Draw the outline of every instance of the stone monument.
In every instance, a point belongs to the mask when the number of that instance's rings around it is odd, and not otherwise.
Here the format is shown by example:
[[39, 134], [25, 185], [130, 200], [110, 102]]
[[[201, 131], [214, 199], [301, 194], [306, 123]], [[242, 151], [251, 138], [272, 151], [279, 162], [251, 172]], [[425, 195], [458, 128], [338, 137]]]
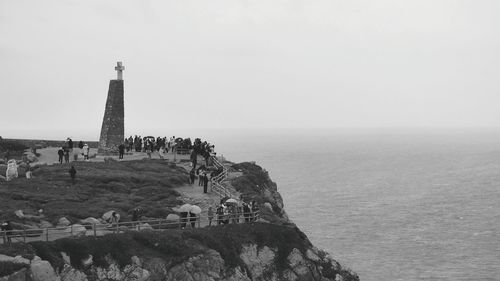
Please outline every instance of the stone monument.
[[98, 154], [114, 154], [118, 153], [118, 147], [124, 140], [124, 82], [122, 78], [122, 73], [125, 68], [120, 61], [115, 68], [117, 72], [117, 80], [110, 80], [108, 93], [104, 116], [101, 131], [98, 150]]

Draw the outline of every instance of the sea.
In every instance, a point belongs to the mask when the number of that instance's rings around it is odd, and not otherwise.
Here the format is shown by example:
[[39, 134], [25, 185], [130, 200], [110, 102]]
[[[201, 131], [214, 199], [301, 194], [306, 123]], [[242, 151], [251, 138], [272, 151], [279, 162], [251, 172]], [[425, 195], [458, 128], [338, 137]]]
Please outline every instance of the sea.
[[289, 216], [307, 235], [314, 245], [329, 252], [333, 258], [354, 271], [365, 281], [394, 280], [414, 281], [421, 280], [500, 280], [500, 130], [446, 129], [409, 130], [397, 129], [355, 129], [351, 130], [318, 129], [310, 130], [225, 131], [211, 134], [219, 154], [234, 162], [253, 161], [267, 170], [277, 184]]

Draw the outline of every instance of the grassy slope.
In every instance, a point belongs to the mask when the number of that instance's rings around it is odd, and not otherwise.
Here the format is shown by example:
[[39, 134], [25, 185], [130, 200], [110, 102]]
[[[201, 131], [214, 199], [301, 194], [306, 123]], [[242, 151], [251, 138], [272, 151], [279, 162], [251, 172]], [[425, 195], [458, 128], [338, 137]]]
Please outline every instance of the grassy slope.
[[26, 221], [17, 218], [14, 214], [14, 210], [21, 209], [28, 213], [34, 213], [39, 209], [43, 209], [47, 220], [54, 223], [61, 217], [65, 216], [73, 222], [88, 217], [99, 217], [105, 212], [111, 209], [119, 211], [123, 221], [127, 219], [129, 211], [135, 207], [142, 207], [145, 211], [144, 216], [151, 217], [164, 217], [170, 212], [170, 208], [180, 203], [176, 198], [179, 194], [171, 188], [188, 183], [188, 174], [184, 169], [164, 161], [149, 160], [102, 163], [80, 162], [71, 163], [77, 169], [77, 180], [75, 184], [71, 183], [68, 171], [71, 166], [67, 165], [39, 166], [33, 172], [34, 176], [32, 180], [21, 178], [8, 182], [3, 182], [0, 186], [0, 220], [9, 220], [26, 223]]

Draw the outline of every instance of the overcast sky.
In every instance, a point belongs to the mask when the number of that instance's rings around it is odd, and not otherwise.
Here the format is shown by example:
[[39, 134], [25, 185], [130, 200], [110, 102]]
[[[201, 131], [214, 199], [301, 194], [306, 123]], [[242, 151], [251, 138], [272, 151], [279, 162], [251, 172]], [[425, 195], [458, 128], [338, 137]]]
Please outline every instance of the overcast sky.
[[496, 0], [413, 0], [313, 0], [199, 0], [165, 1], [43, 0], [0, 0], [0, 135], [8, 137], [64, 138], [68, 136], [98, 139], [110, 80], [116, 78], [115, 61], [123, 61], [125, 86], [125, 134], [173, 134], [182, 128], [244, 128], [372, 127], [500, 127], [500, 1]]

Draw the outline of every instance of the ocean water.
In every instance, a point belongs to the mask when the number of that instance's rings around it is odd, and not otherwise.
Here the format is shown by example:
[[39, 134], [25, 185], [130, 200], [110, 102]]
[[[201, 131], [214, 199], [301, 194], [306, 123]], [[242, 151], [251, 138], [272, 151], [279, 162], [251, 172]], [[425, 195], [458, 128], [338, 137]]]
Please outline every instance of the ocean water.
[[284, 199], [285, 208], [292, 220], [305, 232], [315, 245], [328, 251], [336, 259], [359, 274], [361, 280], [371, 281], [380, 280], [500, 280], [500, 131], [380, 131], [308, 131], [237, 132], [212, 135], [217, 150], [233, 162], [254, 161], [268, 170]]

